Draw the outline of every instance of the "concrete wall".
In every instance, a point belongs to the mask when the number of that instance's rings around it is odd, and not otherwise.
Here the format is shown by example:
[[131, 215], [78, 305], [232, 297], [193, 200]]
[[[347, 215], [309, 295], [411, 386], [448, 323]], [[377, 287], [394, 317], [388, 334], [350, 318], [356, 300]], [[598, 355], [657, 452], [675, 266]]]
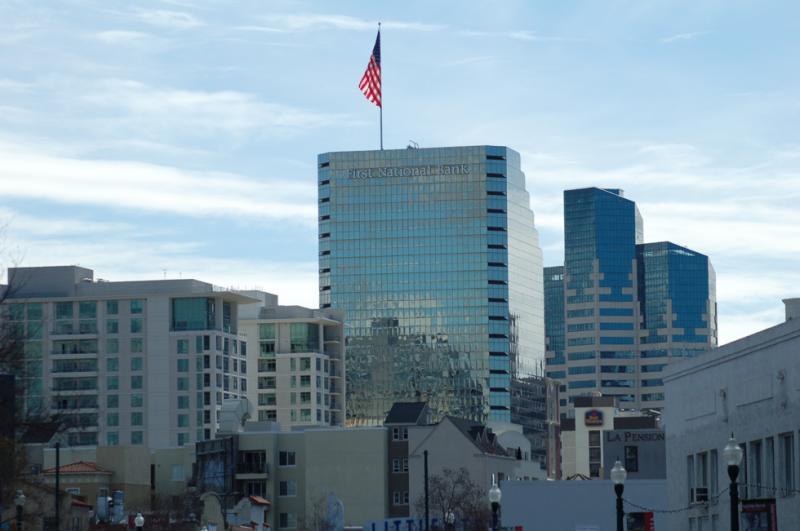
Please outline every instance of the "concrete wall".
[[[505, 481], [499, 484], [502, 492], [501, 511], [501, 526], [512, 529], [519, 525], [523, 531], [543, 530], [552, 531], [616, 531], [616, 498], [612, 482], [604, 480], [587, 481]], [[624, 498], [638, 505], [653, 508], [664, 508], [666, 501], [666, 482], [662, 480], [632, 480], [625, 483]], [[663, 514], [655, 514], [655, 529], [661, 531], [684, 531], [686, 527], [668, 527]], [[638, 511], [626, 506], [625, 510]]]
[[[688, 460], [690, 455], [695, 463], [699, 455], [708, 460], [709, 494], [712, 498], [729, 484], [725, 465], [722, 461], [722, 450], [733, 431], [736, 439], [748, 451], [741, 476], [748, 483], [764, 487], [743, 489], [742, 497], [777, 497], [778, 529], [800, 529], [800, 493], [786, 493], [778, 489], [784, 485], [781, 475], [785, 461], [778, 448], [783, 436], [792, 436], [794, 457], [793, 470], [794, 490], [798, 490], [798, 458], [800, 454], [800, 336], [800, 320], [792, 320], [709, 352], [703, 356], [674, 365], [665, 376], [667, 402], [664, 417], [667, 436], [668, 502], [673, 507], [687, 506], [689, 499], [690, 479], [688, 473]], [[669, 529], [689, 529], [691, 518], [697, 530], [697, 520], [710, 527], [711, 519], [717, 520], [719, 529], [729, 529], [729, 498], [726, 492], [716, 503], [695, 505], [691, 510], [673, 516]], [[761, 463], [755, 462], [756, 444], [761, 446]], [[770, 444], [775, 448], [770, 460], [767, 448]], [[712, 469], [712, 460], [716, 465], [716, 475]], [[701, 486], [695, 477], [693, 486]]]

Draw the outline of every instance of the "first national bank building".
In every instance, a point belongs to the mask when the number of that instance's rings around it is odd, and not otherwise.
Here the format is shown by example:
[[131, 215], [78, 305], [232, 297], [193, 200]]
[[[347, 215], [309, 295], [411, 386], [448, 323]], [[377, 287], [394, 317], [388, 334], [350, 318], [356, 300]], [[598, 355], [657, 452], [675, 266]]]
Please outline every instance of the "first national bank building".
[[347, 354], [347, 418], [352, 424], [380, 424], [395, 401], [426, 400], [437, 418], [448, 414], [479, 420], [511, 421], [511, 379], [538, 364], [544, 356], [542, 257], [518, 153], [503, 146], [462, 147], [325, 153], [318, 156], [320, 307], [345, 310]]

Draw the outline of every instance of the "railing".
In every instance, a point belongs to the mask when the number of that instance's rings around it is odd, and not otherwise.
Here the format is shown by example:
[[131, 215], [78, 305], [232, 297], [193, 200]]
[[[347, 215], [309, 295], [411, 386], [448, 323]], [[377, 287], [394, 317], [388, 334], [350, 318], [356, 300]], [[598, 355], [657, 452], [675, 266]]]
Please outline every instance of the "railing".
[[243, 463], [241, 462], [237, 464], [236, 471], [237, 474], [269, 474], [269, 464], [264, 462], [247, 462]]

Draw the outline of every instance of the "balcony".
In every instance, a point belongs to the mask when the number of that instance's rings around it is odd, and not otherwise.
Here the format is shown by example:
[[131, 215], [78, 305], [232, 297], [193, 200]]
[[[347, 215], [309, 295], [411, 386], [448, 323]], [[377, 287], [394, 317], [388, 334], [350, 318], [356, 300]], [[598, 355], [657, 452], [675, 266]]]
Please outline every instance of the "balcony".
[[236, 467], [236, 480], [252, 480], [267, 479], [269, 472], [269, 463], [266, 462], [266, 452], [252, 451], [239, 452], [238, 461]]

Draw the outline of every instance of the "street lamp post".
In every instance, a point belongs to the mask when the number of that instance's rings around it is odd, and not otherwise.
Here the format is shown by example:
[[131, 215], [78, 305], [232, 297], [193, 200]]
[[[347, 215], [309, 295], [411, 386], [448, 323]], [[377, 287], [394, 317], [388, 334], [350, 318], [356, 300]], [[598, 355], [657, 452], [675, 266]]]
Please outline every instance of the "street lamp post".
[[452, 531], [454, 528], [455, 519], [455, 515], [453, 511], [452, 510], [448, 510], [444, 516], [446, 527], [449, 531]]
[[493, 478], [493, 483], [488, 494], [491, 505], [492, 513], [492, 531], [499, 531], [498, 513], [500, 508], [500, 504], [502, 493], [494, 477]]
[[624, 483], [628, 473], [619, 460], [617, 460], [610, 472], [611, 479], [614, 484], [614, 489], [616, 496], [616, 511], [617, 531], [624, 531], [624, 513], [622, 496], [624, 491]]
[[137, 531], [142, 531], [142, 529], [144, 525], [145, 520], [142, 514], [139, 512], [134, 519], [134, 523]]
[[23, 510], [26, 498], [22, 490], [17, 490], [14, 500], [16, 507], [16, 515], [17, 531], [21, 531], [22, 529]]
[[730, 513], [731, 523], [730, 527], [731, 531], [739, 531], [739, 518], [738, 514], [739, 496], [737, 480], [739, 472], [739, 467], [743, 457], [743, 452], [741, 448], [737, 443], [732, 433], [730, 438], [723, 450], [723, 457], [728, 466], [728, 473], [730, 480]]

